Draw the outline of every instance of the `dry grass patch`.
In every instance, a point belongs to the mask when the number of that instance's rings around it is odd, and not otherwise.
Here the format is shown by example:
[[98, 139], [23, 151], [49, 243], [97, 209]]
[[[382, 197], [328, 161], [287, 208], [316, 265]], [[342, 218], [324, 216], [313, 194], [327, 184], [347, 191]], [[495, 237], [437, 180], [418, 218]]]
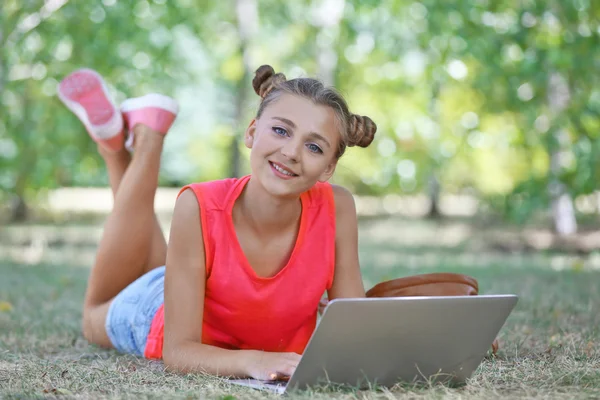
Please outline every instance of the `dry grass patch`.
[[[500, 334], [501, 349], [498, 357], [485, 359], [466, 387], [455, 388], [439, 385], [421, 385], [399, 384], [392, 388], [373, 388], [369, 390], [341, 389], [332, 386], [288, 396], [293, 399], [409, 399], [542, 398], [600, 398], [600, 272], [571, 270], [557, 272], [533, 263], [528, 267], [498, 264], [463, 265], [438, 254], [437, 262], [417, 270], [405, 266], [401, 254], [397, 253], [396, 262], [381, 269], [368, 261], [363, 267], [366, 285], [393, 277], [433, 271], [454, 271], [470, 274], [479, 280], [482, 293], [517, 293], [520, 301]], [[81, 305], [88, 271], [84, 268], [44, 265], [25, 266], [0, 262], [0, 301], [11, 305], [0, 310], [0, 398], [170, 398], [253, 399], [276, 398], [280, 396], [232, 385], [215, 377], [194, 375], [182, 376], [163, 372], [162, 364], [89, 346], [81, 336], [80, 327]], [[377, 248], [363, 245], [360, 252], [375, 257], [385, 243], [377, 243]]]

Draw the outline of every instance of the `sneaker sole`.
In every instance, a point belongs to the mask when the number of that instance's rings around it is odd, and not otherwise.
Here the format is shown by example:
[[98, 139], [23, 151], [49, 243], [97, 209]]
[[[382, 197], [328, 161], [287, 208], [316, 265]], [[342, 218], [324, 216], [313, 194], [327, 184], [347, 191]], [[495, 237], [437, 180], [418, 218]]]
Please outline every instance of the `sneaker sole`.
[[60, 82], [58, 90], [58, 97], [83, 123], [93, 140], [113, 151], [123, 148], [123, 119], [116, 106], [111, 102], [108, 89], [102, 77], [95, 71], [88, 69], [81, 69], [70, 74]]

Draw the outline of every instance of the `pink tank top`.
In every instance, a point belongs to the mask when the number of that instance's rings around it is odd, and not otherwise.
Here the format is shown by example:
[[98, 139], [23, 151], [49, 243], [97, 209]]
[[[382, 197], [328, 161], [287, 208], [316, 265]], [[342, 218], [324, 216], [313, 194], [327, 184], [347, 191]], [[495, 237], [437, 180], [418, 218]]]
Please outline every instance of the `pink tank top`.
[[[287, 265], [273, 277], [265, 278], [257, 276], [247, 260], [237, 239], [232, 218], [233, 205], [251, 177], [247, 176], [239, 179], [228, 179], [189, 185], [183, 188], [180, 193], [189, 187], [193, 190], [199, 203], [206, 262], [206, 284], [202, 333], [202, 343], [229, 349], [252, 349], [276, 352], [295, 352], [301, 355], [316, 325], [318, 304], [324, 292], [330, 288], [333, 280], [335, 261], [335, 205], [331, 184], [319, 183], [301, 195], [302, 213], [297, 241]], [[164, 319], [164, 310], [162, 305], [153, 319], [145, 350], [146, 358], [162, 359]]]

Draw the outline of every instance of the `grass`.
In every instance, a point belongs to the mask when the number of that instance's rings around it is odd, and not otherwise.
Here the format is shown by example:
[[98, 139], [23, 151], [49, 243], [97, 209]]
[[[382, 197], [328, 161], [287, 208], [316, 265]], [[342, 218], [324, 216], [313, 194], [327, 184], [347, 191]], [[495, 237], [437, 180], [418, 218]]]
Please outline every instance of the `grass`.
[[[465, 273], [478, 278], [481, 293], [517, 293], [521, 299], [500, 334], [499, 356], [486, 358], [465, 387], [453, 388], [441, 385], [419, 386], [400, 384], [392, 388], [362, 391], [330, 387], [289, 396], [293, 398], [321, 399], [464, 398], [600, 398], [600, 271], [574, 268], [553, 271], [539, 254], [519, 255], [520, 263], [506, 262], [512, 258], [477, 253], [462, 244], [449, 248], [419, 245], [408, 247], [399, 245], [402, 239], [377, 237], [374, 225], [363, 225], [361, 235], [361, 255], [366, 289], [383, 279], [434, 271], [451, 271]], [[163, 372], [162, 364], [90, 346], [82, 337], [80, 329], [81, 303], [89, 270], [82, 266], [48, 265], [44, 264], [26, 265], [0, 261], [0, 398], [39, 398], [56, 397], [79, 398], [199, 398], [234, 399], [275, 398], [279, 396], [228, 384], [219, 378], [196, 375], [182, 376]]]

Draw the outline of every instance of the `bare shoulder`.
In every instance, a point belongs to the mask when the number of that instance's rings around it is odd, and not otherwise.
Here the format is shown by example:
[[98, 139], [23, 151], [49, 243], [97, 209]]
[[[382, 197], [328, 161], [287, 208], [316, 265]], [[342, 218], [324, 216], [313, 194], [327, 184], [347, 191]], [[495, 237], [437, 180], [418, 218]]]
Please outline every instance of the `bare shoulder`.
[[180, 194], [176, 201], [173, 213], [169, 244], [169, 248], [181, 245], [184, 247], [191, 243], [195, 243], [202, 238], [200, 211], [200, 206], [193, 190], [187, 189]]
[[328, 291], [328, 299], [356, 297], [364, 297], [365, 293], [361, 277], [358, 253], [358, 225], [356, 212], [354, 198], [350, 191], [340, 186], [332, 185], [334, 196], [336, 209], [335, 258], [335, 270], [332, 285]]
[[332, 187], [336, 209], [336, 214], [338, 217], [350, 214], [356, 214], [355, 203], [354, 198], [351, 192], [347, 189], [341, 186], [331, 184]]
[[175, 218], [177, 216], [188, 218], [192, 217], [195, 215], [199, 215], [199, 205], [195, 194], [192, 189], [188, 188], [179, 195], [176, 202], [173, 217]]

